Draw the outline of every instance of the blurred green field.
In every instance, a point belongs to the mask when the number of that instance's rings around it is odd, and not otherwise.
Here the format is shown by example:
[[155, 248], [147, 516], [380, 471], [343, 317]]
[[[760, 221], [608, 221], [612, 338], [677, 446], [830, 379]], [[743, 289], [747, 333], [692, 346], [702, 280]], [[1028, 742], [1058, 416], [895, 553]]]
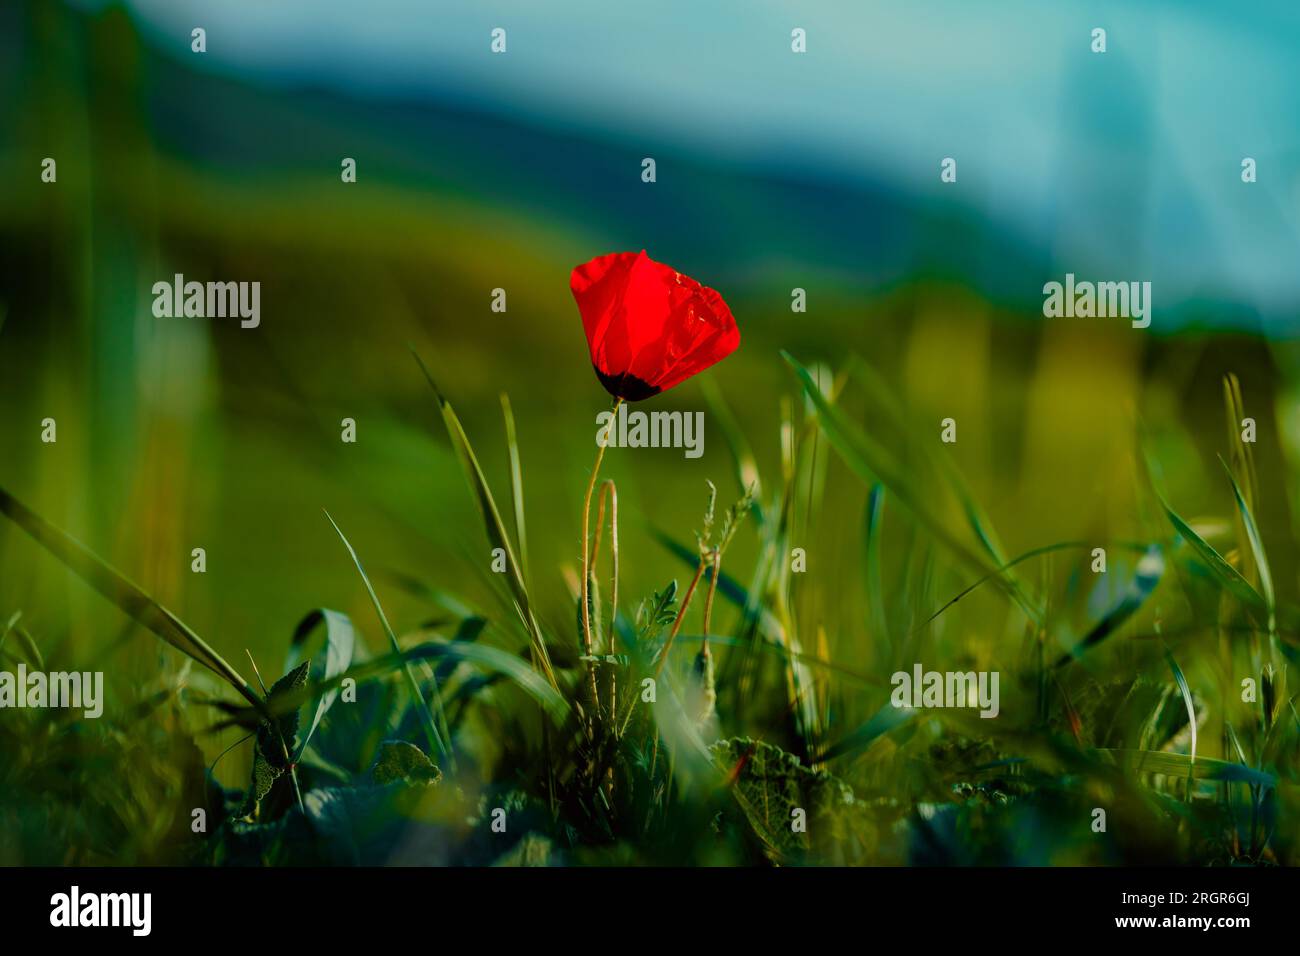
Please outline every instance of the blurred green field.
[[[510, 462], [499, 396], [508, 394], [516, 420], [527, 524], [529, 592], [571, 701], [585, 682], [575, 622], [581, 506], [605, 395], [591, 371], [567, 279], [572, 266], [606, 250], [642, 248], [723, 292], [742, 329], [739, 353], [644, 408], [707, 411], [705, 455], [692, 461], [673, 449], [609, 450], [601, 473], [618, 484], [621, 615], [631, 628], [637, 603], [695, 570], [663, 537], [692, 549], [712, 480], [723, 510], [757, 474], [758, 500], [727, 554], [714, 622], [719, 749], [692, 757], [677, 717], [594, 758], [580, 731], [545, 717], [509, 679], [474, 691], [466, 664], [442, 676], [457, 688], [459, 776], [441, 758], [442, 788], [381, 812], [431, 829], [377, 836], [364, 862], [483, 862], [502, 858], [464, 818], [509, 787], [550, 862], [1156, 863], [1295, 863], [1297, 848], [1295, 665], [1300, 424], [1296, 346], [1188, 323], [1176, 334], [1142, 334], [1121, 320], [1041, 320], [928, 267], [922, 240], [903, 282], [821, 265], [819, 238], [792, 235], [758, 198], [769, 185], [698, 168], [688, 183], [587, 218], [541, 178], [509, 187], [532, 202], [506, 202], [466, 177], [519, 176], [491, 135], [421, 157], [395, 132], [414, 110], [353, 129], [356, 109], [239, 88], [158, 59], [116, 10], [71, 30], [52, 5], [27, 4], [31, 57], [16, 67], [32, 92], [6, 104], [0, 211], [0, 486], [136, 582], [251, 679], [246, 649], [269, 684], [281, 675], [293, 628], [315, 607], [346, 613], [370, 656], [389, 650], [363, 583], [323, 510], [347, 533], [406, 647], [482, 616], [484, 643], [525, 660], [528, 642], [491, 560], [482, 520], [412, 349], [422, 356], [461, 419], [512, 534]], [[215, 856], [187, 831], [190, 807], [220, 804], [248, 785], [253, 748], [236, 747], [206, 783], [203, 769], [243, 736], [195, 698], [222, 690], [9, 522], [0, 524], [0, 618], [26, 630], [50, 668], [104, 669], [110, 697], [102, 726], [70, 726], [57, 716], [4, 714], [0, 863], [299, 861], [307, 837], [274, 845], [231, 815]], [[926, 668], [999, 670], [1004, 683], [998, 721], [934, 711], [899, 722], [888, 706], [891, 672]], [[262, 282], [262, 326], [151, 317], [150, 286], [176, 273]], [[426, 747], [411, 703], [385, 701], [372, 727], [332, 709], [317, 746], [358, 780], [389, 735]], [[250, 141], [180, 127], [168, 91], [184, 83], [272, 141], [265, 158]], [[834, 825], [790, 846], [755, 821], [754, 792], [813, 801]], [[1003, 240], [923, 207], [918, 228], [995, 256]], [[686, 617], [668, 673], [685, 689], [701, 628], [698, 603]], [[723, 249], [723, 236], [693, 234], [699, 221], [748, 235], [744, 246], [780, 249], [768, 260]], [[758, 739], [797, 757], [801, 768], [767, 771], [740, 740]], [[1244, 582], [1247, 595], [1166, 513], [1156, 490]], [[810, 766], [838, 776], [856, 795], [847, 815], [811, 776]], [[1002, 574], [930, 617], [1001, 563], [1048, 548], [1014, 567], [1018, 600]], [[1148, 547], [1160, 555], [1159, 583], [1144, 589], [1136, 566]], [[1259, 535], [1257, 555], [1221, 455], [1238, 479]], [[60, 155], [58, 188], [41, 185], [34, 170], [48, 152]], [[1268, 702], [1242, 702], [1241, 679], [1262, 680], [1270, 667]], [[356, 187], [338, 183], [338, 156], [362, 154]], [[1185, 697], [1169, 660], [1184, 674], [1199, 733], [1193, 761]], [[1143, 771], [1101, 750], [1163, 753]], [[63, 68], [86, 57], [96, 82], [69, 85]], [[1225, 410], [1224, 377], [1239, 379], [1243, 405]], [[1241, 444], [1238, 410], [1257, 421], [1258, 442]], [[1091, 547], [1108, 549], [1105, 580], [1088, 570]], [[617, 187], [592, 169], [591, 206]], [[809, 289], [809, 312], [790, 312], [791, 288]], [[1095, 806], [1110, 808], [1107, 834], [1088, 829]], [[610, 807], [592, 769], [610, 759]], [[304, 770], [306, 790], [332, 784], [320, 768]], [[357, 444], [340, 442], [342, 418], [357, 420]], [[43, 418], [57, 419], [58, 443], [40, 442]], [[193, 547], [207, 550], [207, 573], [190, 573]], [[790, 549], [805, 549], [807, 572], [789, 572]], [[507, 289], [508, 312], [489, 311], [494, 287]], [[957, 443], [938, 440], [947, 417], [957, 420]], [[262, 817], [302, 822], [288, 803]], [[14, 638], [0, 653], [14, 660], [29, 652]], [[401, 698], [396, 669], [378, 684]], [[809, 390], [782, 350], [808, 369]]]

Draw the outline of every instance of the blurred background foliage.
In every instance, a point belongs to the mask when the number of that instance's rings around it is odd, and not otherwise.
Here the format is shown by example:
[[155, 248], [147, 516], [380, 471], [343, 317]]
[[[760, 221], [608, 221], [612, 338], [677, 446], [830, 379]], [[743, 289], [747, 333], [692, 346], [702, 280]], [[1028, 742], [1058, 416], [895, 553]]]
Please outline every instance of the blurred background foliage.
[[[921, 659], [929, 668], [1001, 668], [1007, 724], [1042, 706], [1040, 696], [1016, 684], [1025, 622], [998, 588], [980, 588], [917, 638], [920, 622], [975, 578], [886, 499], [874, 572], [865, 546], [870, 484], [844, 467], [815, 426], [816, 413], [780, 350], [808, 365], [850, 418], [895, 451], [920, 499], [936, 500], [919, 448], [934, 443], [957, 467], [1009, 557], [1064, 541], [1108, 544], [1119, 595], [1136, 568], [1117, 543], [1173, 540], [1146, 471], [1149, 455], [1169, 504], [1251, 576], [1251, 558], [1238, 552], [1232, 489], [1216, 456], [1232, 456], [1222, 380], [1233, 372], [1258, 430], [1254, 508], [1279, 605], [1299, 600], [1296, 511], [1300, 492], [1300, 355], [1295, 344], [1296, 144], [1268, 138], [1269, 184], [1241, 185], [1236, 142], [1220, 156], [1222, 201], [1138, 222], [1143, 206], [1165, 208], [1159, 172], [1103, 151], [1112, 136], [1143, 156], [1170, 149], [1165, 101], [1116, 79], [1144, 80], [1139, 54], [1112, 51], [1109, 79], [1081, 51], [1059, 62], [1056, 107], [1080, 118], [1057, 148], [1058, 216], [1003, 202], [1010, 187], [963, 154], [958, 188], [937, 183], [942, 144], [912, 164], [892, 164], [888, 150], [800, 151], [798, 135], [764, 155], [750, 138], [731, 152], [695, 147], [700, 104], [626, 102], [627, 127], [580, 108], [538, 79], [527, 107], [465, 94], [474, 72], [439, 60], [439, 89], [345, 80], [323, 68], [276, 77], [218, 51], [230, 36], [209, 28], [209, 55], [191, 54], [187, 11], [159, 6], [15, 0], [0, 13], [0, 483], [170, 607], [232, 662], [249, 650], [271, 679], [297, 622], [314, 606], [347, 612], [373, 652], [385, 649], [364, 589], [321, 510], [327, 507], [365, 558], [391, 619], [411, 628], [434, 613], [411, 579], [480, 607], [496, 599], [482, 527], [409, 345], [423, 355], [457, 409], [500, 501], [508, 500], [509, 464], [498, 395], [512, 400], [524, 478], [533, 598], [552, 634], [571, 635], [580, 507], [604, 393], [593, 377], [567, 283], [571, 266], [608, 250], [642, 249], [723, 292], [742, 328], [743, 348], [713, 371], [644, 407], [710, 411], [703, 458], [668, 449], [610, 451], [603, 472], [619, 484], [623, 589], [633, 602], [691, 571], [656, 535], [690, 543], [712, 479], [727, 503], [743, 491], [712, 397], [732, 411], [770, 497], [782, 487], [782, 415], [806, 421], [787, 544], [807, 549], [809, 571], [787, 588], [804, 649], [863, 678], [818, 677], [826, 746], [887, 703], [889, 673]], [[173, 680], [180, 661], [8, 524], [0, 529], [0, 621], [16, 611], [52, 667], [104, 669], [115, 717]], [[1234, 761], [1222, 724], [1240, 709], [1234, 690], [1265, 658], [1223, 636], [1170, 574], [1074, 689], [1085, 727], [1120, 675], [1174, 688], [1155, 630], [1165, 618], [1192, 622], [1173, 646], [1191, 685], [1214, 705], [1200, 753]], [[1033, 834], [1057, 819], [1056, 795], [1026, 808], [984, 857], [968, 834], [936, 839], [941, 851], [876, 848], [879, 861], [1107, 862], [1218, 857], [1146, 838], [1137, 814], [1127, 848], [1110, 857]], [[1156, 279], [1154, 323], [1145, 333], [1120, 320], [1043, 320], [1040, 284], [1069, 270], [1083, 278]], [[262, 323], [153, 318], [151, 285], [178, 272], [193, 280], [261, 281]], [[1109, 596], [1078, 597], [1082, 553], [1059, 552], [1018, 569], [1031, 591], [1085, 617]], [[782, 711], [744, 716], [744, 701], [718, 688], [726, 735], [763, 738], [812, 759]], [[884, 738], [867, 763], [838, 769], [872, 793], [929, 770]], [[157, 769], [158, 751], [123, 768], [98, 767], [74, 746], [75, 774], [135, 774], [162, 801], [194, 783]], [[1011, 750], [974, 724], [922, 745], [960, 749], [966, 766], [996, 763]], [[3, 863], [60, 857], [36, 837], [43, 825], [11, 806], [31, 838], [9, 839]], [[726, 564], [745, 583], [765, 540], [752, 525], [739, 532]], [[1294, 137], [1292, 115], [1266, 91], [1245, 117]], [[902, 74], [861, 101], [862, 111], [892, 115], [891, 95], [920, 106]], [[1222, 270], [1167, 251], [1199, 228], [1204, 256], [1227, 244]], [[1242, 221], [1260, 223], [1258, 273], [1237, 266]], [[237, 749], [217, 769], [226, 786], [244, 786], [251, 755]], [[99, 859], [113, 836], [67, 836], [77, 861]], [[240, 735], [229, 730], [198, 738], [206, 764]], [[937, 799], [954, 782], [942, 773], [901, 788]], [[1052, 659], [1087, 629], [1078, 622], [1046, 637]], [[958, 443], [938, 447], [939, 421], [957, 419]], [[935, 832], [973, 824], [932, 808]], [[873, 606], [869, 574], [881, 573], [888, 607]], [[58, 185], [39, 182], [43, 157], [58, 159]], [[357, 158], [358, 183], [339, 182], [342, 157]], [[640, 182], [642, 156], [657, 158], [659, 182]], [[339, 442], [341, 418], [357, 419], [357, 444]], [[58, 420], [58, 443], [40, 443], [43, 418]], [[808, 313], [790, 312], [792, 288], [807, 289]], [[207, 573], [189, 572], [193, 547], [207, 549]], [[494, 287], [508, 291], [508, 313], [489, 311]], [[727, 605], [722, 630], [743, 627], [741, 611]], [[779, 52], [789, 28], [768, 10]], [[960, 142], [980, 143], [980, 129], [956, 128]], [[1166, 13], [1191, 29], [1201, 12]], [[1235, 227], [1212, 235], [1226, 206]], [[898, 404], [892, 416], [865, 379]]]

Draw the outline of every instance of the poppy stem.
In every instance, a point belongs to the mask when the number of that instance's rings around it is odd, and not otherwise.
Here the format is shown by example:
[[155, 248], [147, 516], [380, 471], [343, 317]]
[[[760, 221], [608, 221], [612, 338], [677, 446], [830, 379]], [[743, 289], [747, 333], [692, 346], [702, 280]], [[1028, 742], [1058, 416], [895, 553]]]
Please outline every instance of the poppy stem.
[[662, 650], [654, 674], [657, 680], [668, 658], [671, 647], [681, 628], [684, 617], [706, 566], [706, 559], [702, 554], [693, 577], [687, 589], [668, 637]]
[[[596, 526], [590, 553], [592, 578], [597, 578], [596, 566], [600, 555], [607, 500], [610, 508], [610, 518], [612, 573], [612, 584], [607, 651], [610, 656], [616, 655], [616, 624], [618, 605], [619, 565], [618, 516], [618, 502], [616, 485], [613, 479], [605, 479], [600, 484], [600, 491], [597, 497]], [[609, 684], [609, 713], [616, 726], [616, 670], [611, 666]]]
[[[585, 495], [582, 522], [582, 542], [581, 614], [585, 654], [589, 657], [593, 654], [593, 646], [590, 613], [589, 584], [592, 556], [590, 552], [590, 514], [591, 502], [605, 450], [622, 398], [617, 398], [614, 403], [612, 416], [606, 432], [606, 441], [598, 444], [595, 460]], [[588, 661], [593, 711], [592, 720], [596, 717], [599, 705], [594, 662]]]

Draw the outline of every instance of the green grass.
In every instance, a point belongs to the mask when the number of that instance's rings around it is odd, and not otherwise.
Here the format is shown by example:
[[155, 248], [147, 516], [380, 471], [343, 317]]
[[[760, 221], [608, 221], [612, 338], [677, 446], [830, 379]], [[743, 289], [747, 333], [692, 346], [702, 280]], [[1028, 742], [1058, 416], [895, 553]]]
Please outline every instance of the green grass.
[[[5, 862], [486, 862], [738, 864], [946, 864], [1295, 863], [1299, 720], [1287, 681], [1296, 653], [1295, 608], [1278, 598], [1259, 527], [1239, 476], [1251, 474], [1250, 450], [1234, 453], [1220, 514], [1239, 519], [1234, 536], [1215, 547], [1152, 486], [1143, 489], [1139, 540], [1107, 541], [1107, 572], [1092, 573], [1092, 541], [1045, 542], [1009, 560], [955, 460], [884, 393], [885, 384], [860, 361], [840, 376], [812, 370], [786, 355], [793, 376], [778, 478], [763, 475], [745, 434], [715, 388], [708, 399], [725, 429], [733, 475], [764, 491], [715, 519], [713, 494], [700, 496], [700, 547], [683, 546], [692, 528], [658, 532], [659, 543], [623, 559], [663, 583], [606, 622], [595, 595], [592, 617], [617, 634], [617, 653], [582, 654], [582, 623], [571, 583], [567, 623], [536, 616], [531, 590], [565, 588], [559, 568], [534, 569], [528, 580], [516, 560], [525, 523], [523, 465], [508, 404], [506, 422], [515, 535], [505, 526], [470, 438], [442, 392], [433, 394], [475, 503], [484, 541], [510, 555], [487, 608], [407, 577], [406, 589], [433, 598], [432, 617], [394, 629], [352, 547], [338, 532], [378, 615], [389, 651], [373, 654], [341, 613], [314, 611], [294, 631], [281, 680], [259, 695], [189, 626], [6, 492], [0, 509], [85, 581], [172, 648], [132, 708], [91, 723], [33, 710], [6, 721]], [[918, 661], [931, 669], [995, 669], [1001, 676], [1001, 715], [982, 721], [971, 711], [891, 707], [889, 675]], [[252, 783], [228, 787], [198, 760], [199, 749], [233, 727], [251, 735]], [[35, 658], [42, 643], [11, 616], [0, 642], [4, 662]], [[750, 540], [745, 559], [714, 563], [714, 549], [733, 538]], [[305, 639], [324, 621], [323, 663], [302, 660]], [[830, 528], [860, 537], [855, 547], [834, 551]], [[24, 801], [72, 771], [35, 810]], [[184, 826], [196, 807], [207, 812], [206, 833]], [[808, 570], [793, 571], [793, 548], [804, 547]], [[870, 413], [866, 427], [847, 410], [856, 400]], [[206, 666], [221, 682], [203, 681], [188, 661]], [[496, 809], [506, 811], [506, 833], [491, 829]], [[1096, 808], [1106, 810], [1106, 831], [1093, 830]], [[110, 794], [86, 803], [86, 788]]]
[[[822, 255], [837, 236], [790, 229], [766, 181], [727, 166], [678, 170], [676, 193], [561, 171], [571, 190], [557, 194], [544, 162], [519, 165], [495, 138], [415, 155], [386, 113], [372, 126], [369, 108], [192, 73], [144, 47], [123, 9], [92, 16], [29, 0], [9, 110], [14, 134], [0, 152], [0, 269], [0, 666], [105, 671], [107, 698], [101, 720], [36, 709], [0, 711], [0, 863], [815, 863], [1294, 864], [1298, 854], [1296, 655], [1300, 630], [1300, 363], [1293, 343], [1184, 327], [1177, 333], [1023, 315], [937, 276], [922, 247], [1002, 234], [956, 218], [924, 224], [910, 275], [876, 262], [841, 273]], [[565, 279], [574, 263], [635, 243], [723, 289], [745, 336], [735, 356], [645, 407], [708, 411], [705, 455], [690, 461], [670, 450], [610, 450], [600, 473], [617, 490], [617, 596], [606, 522], [592, 600], [593, 654], [581, 636], [581, 506], [603, 392], [594, 381]], [[150, 323], [147, 280], [175, 272], [262, 280], [266, 320], [254, 335], [199, 322]], [[890, 675], [914, 666], [1000, 673], [1001, 715], [892, 707]], [[695, 539], [709, 501], [707, 481], [717, 488], [717, 514], [756, 490], [716, 575]], [[342, 141], [366, 159], [361, 182], [340, 191], [334, 154]], [[31, 177], [33, 156], [60, 155], [57, 190]], [[272, 686], [254, 689], [232, 664], [248, 654]], [[182, 115], [187, 101], [210, 103], [198, 137]], [[789, 312], [793, 285], [812, 286], [808, 314]], [[510, 312], [488, 312], [487, 290], [508, 287]], [[36, 425], [57, 417], [58, 444], [39, 443]], [[208, 550], [206, 574], [188, 572], [192, 547]], [[341, 418], [357, 420], [357, 444], [339, 442]], [[957, 444], [938, 441], [945, 417], [958, 420]], [[1258, 421], [1258, 443], [1240, 441], [1244, 417]], [[258, 141], [268, 148], [229, 156], [227, 144]], [[808, 812], [806, 833], [788, 826], [794, 808]], [[1107, 573], [1092, 573], [1095, 547], [1106, 548]]]

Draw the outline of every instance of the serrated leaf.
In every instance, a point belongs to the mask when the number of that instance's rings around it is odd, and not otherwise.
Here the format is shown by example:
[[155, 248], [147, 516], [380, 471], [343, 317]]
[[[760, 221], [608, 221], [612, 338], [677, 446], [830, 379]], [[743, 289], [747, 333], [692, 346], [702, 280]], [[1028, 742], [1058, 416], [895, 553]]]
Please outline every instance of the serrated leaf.
[[269, 793], [282, 771], [267, 760], [258, 746], [254, 751], [250, 788], [243, 807], [238, 816], [247, 817], [255, 813], [259, 804]]
[[[865, 805], [859, 802], [850, 786], [832, 774], [804, 767], [795, 756], [771, 744], [747, 738], [736, 738], [718, 741], [708, 749], [716, 767], [723, 773], [731, 792], [771, 858], [777, 862], [796, 862], [815, 850], [832, 856], [831, 862], [842, 862], [840, 855], [861, 844], [861, 839], [870, 822]], [[796, 832], [791, 824], [796, 818], [796, 811], [803, 811], [807, 826], [804, 832]]]
[[258, 806], [271, 790], [276, 780], [293, 765], [294, 742], [299, 723], [298, 707], [287, 709], [277, 706], [305, 687], [310, 669], [310, 661], [304, 661], [277, 680], [269, 690], [266, 699], [266, 708], [276, 716], [259, 721], [255, 742], [250, 787], [240, 816], [255, 815]]
[[269, 690], [266, 700], [269, 709], [278, 714], [272, 721], [263, 720], [258, 728], [257, 741], [258, 751], [264, 755], [271, 764], [281, 770], [288, 769], [299, 724], [300, 714], [296, 707], [279, 714], [275, 704], [289, 696], [291, 692], [302, 689], [306, 685], [311, 661], [304, 661], [277, 680]]
[[384, 785], [396, 782], [402, 782], [426, 784], [440, 782], [442, 772], [420, 748], [408, 742], [399, 740], [389, 740], [381, 743], [375, 762], [370, 771], [370, 775], [376, 785]]

